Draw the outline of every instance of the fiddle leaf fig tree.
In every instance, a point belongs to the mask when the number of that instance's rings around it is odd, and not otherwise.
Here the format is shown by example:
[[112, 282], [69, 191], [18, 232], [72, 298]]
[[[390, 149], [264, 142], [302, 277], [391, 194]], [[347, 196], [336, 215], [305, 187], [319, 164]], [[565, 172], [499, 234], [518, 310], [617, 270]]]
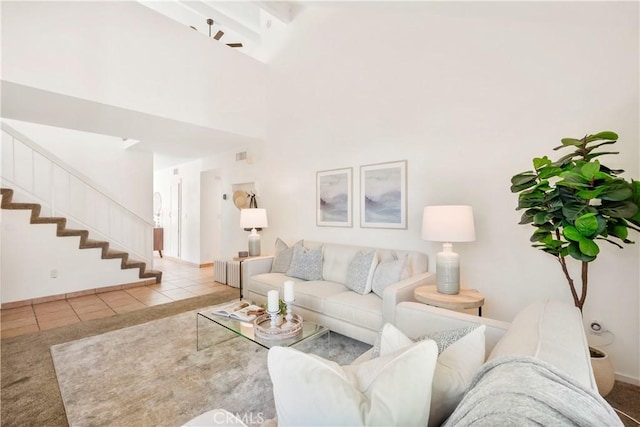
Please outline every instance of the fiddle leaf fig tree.
[[[578, 139], [565, 137], [554, 150], [571, 150], [554, 162], [546, 156], [533, 159], [533, 170], [523, 172], [511, 177], [511, 193], [519, 193], [517, 210], [523, 210], [520, 224], [529, 224], [535, 228], [530, 239], [532, 246], [554, 256], [558, 261], [570, 288], [575, 305], [581, 310], [585, 302], [588, 286], [588, 265], [597, 258], [603, 241], [623, 249], [623, 244], [633, 244], [628, 238], [629, 230], [640, 232], [640, 181], [628, 181], [618, 176], [625, 171], [610, 168], [600, 162], [601, 156], [619, 154], [618, 152], [606, 151], [605, 147], [616, 143], [619, 135], [609, 130]], [[567, 263], [571, 258], [581, 263], [581, 282], [580, 293], [571, 275]]]

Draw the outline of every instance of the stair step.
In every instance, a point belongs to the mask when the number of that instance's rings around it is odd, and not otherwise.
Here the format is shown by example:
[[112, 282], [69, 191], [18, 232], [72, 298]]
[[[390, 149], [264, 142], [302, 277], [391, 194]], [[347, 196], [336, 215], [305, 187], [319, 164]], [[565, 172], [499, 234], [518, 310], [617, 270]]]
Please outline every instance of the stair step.
[[60, 217], [38, 217], [33, 219], [32, 218], [31, 223], [36, 224], [58, 224], [63, 226], [66, 225], [66, 218]]
[[86, 230], [72, 229], [68, 229], [64, 228], [66, 229], [61, 230], [58, 232], [58, 236], [64, 237], [77, 236], [84, 237], [88, 236], [88, 231]]
[[81, 249], [90, 248], [102, 248], [104, 249], [109, 247], [109, 242], [96, 240], [92, 239], [86, 239], [84, 243], [82, 244]]
[[145, 272], [140, 275], [140, 278], [146, 278], [155, 277], [156, 279], [156, 283], [161, 283], [162, 277], [162, 271], [154, 270], [152, 270], [148, 269], [150, 270], [145, 270]]
[[109, 249], [105, 255], [103, 255], [104, 260], [105, 259], [122, 258], [128, 258], [128, 253], [126, 252], [116, 250], [112, 249]]

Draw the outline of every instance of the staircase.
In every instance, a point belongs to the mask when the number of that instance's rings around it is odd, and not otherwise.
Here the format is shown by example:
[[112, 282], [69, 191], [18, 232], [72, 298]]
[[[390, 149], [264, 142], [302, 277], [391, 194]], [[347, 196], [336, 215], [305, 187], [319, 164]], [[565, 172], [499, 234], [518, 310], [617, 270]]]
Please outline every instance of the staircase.
[[76, 236], [80, 237], [79, 249], [97, 248], [101, 248], [101, 259], [110, 259], [121, 258], [121, 269], [139, 269], [139, 279], [154, 278], [156, 283], [160, 283], [162, 278], [162, 272], [156, 270], [146, 269], [146, 263], [129, 259], [129, 253], [108, 248], [111, 244], [106, 241], [102, 241], [94, 240], [89, 238], [89, 230], [70, 229], [66, 228], [67, 219], [60, 217], [40, 217], [41, 205], [36, 203], [16, 203], [12, 202], [14, 191], [8, 188], [1, 188], [0, 192], [2, 199], [0, 207], [3, 209], [20, 210], [31, 210], [30, 224], [57, 224], [56, 235], [60, 237]]

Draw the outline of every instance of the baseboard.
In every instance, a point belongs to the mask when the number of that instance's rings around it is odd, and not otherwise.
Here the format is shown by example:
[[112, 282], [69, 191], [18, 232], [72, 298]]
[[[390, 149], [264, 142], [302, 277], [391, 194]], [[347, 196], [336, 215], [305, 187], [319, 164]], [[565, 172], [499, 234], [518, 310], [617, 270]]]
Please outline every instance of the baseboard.
[[163, 259], [167, 259], [178, 263], [187, 265], [199, 268], [209, 267], [213, 266], [213, 262], [209, 263], [205, 263], [201, 264], [188, 261], [178, 258], [170, 256], [164, 255]]
[[616, 373], [615, 375], [615, 379], [619, 381], [637, 386], [640, 386], [640, 379], [631, 377]]

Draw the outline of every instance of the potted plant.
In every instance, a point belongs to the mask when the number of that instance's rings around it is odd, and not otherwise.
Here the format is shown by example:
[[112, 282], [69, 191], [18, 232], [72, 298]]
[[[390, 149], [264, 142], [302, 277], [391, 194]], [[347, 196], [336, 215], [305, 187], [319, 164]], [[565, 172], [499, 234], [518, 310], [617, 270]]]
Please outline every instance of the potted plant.
[[[625, 171], [610, 168], [600, 162], [601, 156], [620, 154], [612, 151], [601, 151], [602, 147], [615, 144], [619, 136], [611, 130], [579, 138], [564, 138], [554, 150], [567, 149], [572, 151], [553, 162], [546, 156], [533, 159], [533, 170], [522, 172], [511, 178], [511, 192], [519, 193], [517, 210], [524, 210], [519, 224], [529, 224], [535, 228], [530, 239], [532, 246], [554, 256], [559, 263], [569, 286], [575, 305], [582, 311], [587, 296], [589, 263], [595, 261], [600, 251], [599, 242], [606, 242], [623, 249], [623, 244], [635, 243], [628, 239], [629, 230], [640, 231], [640, 182], [634, 180], [628, 181], [618, 176]], [[581, 264], [581, 285], [579, 291], [566, 263], [573, 258]], [[592, 356], [596, 357], [597, 350], [592, 351]]]

